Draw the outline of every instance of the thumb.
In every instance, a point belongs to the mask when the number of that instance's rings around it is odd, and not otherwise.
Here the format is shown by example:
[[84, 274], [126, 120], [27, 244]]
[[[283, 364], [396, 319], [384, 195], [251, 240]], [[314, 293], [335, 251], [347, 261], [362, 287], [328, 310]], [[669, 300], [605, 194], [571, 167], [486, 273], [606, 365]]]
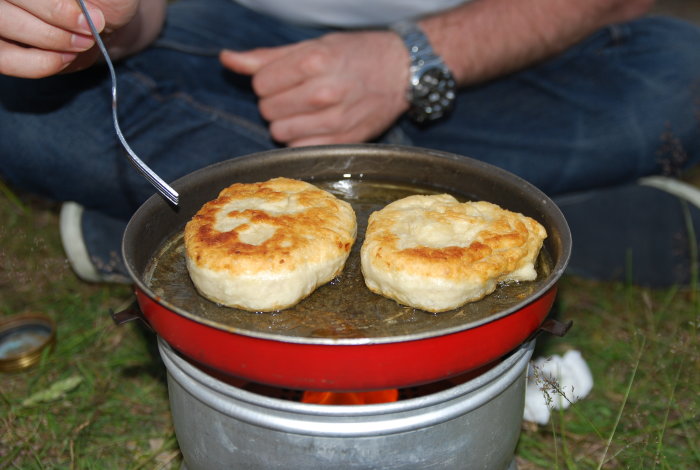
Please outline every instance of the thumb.
[[283, 53], [276, 48], [259, 48], [248, 51], [236, 51], [228, 49], [222, 50], [219, 55], [220, 62], [227, 68], [237, 73], [248, 75], [253, 75], [268, 63], [274, 60]]

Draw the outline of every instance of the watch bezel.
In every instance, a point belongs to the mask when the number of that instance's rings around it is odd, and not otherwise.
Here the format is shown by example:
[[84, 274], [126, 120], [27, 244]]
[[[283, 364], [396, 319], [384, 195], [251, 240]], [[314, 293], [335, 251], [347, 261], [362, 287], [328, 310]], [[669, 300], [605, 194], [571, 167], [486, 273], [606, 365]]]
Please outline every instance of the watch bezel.
[[[454, 107], [456, 84], [448, 66], [441, 64], [424, 65], [420, 67], [411, 67], [410, 85], [407, 90], [407, 98], [411, 105], [409, 112], [409, 117], [416, 122], [421, 123], [435, 121], [450, 113]], [[426, 78], [435, 77], [434, 83], [426, 83]]]

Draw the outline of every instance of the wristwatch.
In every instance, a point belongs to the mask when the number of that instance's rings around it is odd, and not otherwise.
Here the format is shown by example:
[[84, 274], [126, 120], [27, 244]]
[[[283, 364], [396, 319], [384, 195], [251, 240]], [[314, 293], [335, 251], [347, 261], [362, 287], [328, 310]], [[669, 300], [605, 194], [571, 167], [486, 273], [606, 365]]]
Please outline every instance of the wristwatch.
[[410, 55], [410, 79], [406, 94], [407, 99], [411, 105], [407, 115], [415, 122], [424, 123], [436, 120], [450, 112], [454, 105], [456, 88], [456, 84], [452, 74], [440, 56], [435, 53], [426, 36], [415, 22], [403, 21], [391, 25], [390, 29], [397, 33], [402, 39]]

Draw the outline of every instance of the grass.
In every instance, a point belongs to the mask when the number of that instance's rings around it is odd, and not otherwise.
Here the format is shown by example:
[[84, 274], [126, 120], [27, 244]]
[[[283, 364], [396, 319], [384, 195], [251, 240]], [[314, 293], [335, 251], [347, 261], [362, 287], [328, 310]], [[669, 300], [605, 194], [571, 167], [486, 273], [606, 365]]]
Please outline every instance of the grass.
[[563, 317], [574, 319], [574, 325], [565, 338], [548, 340], [540, 354], [560, 353], [569, 349], [580, 349], [592, 370], [595, 382], [593, 392], [563, 413], [554, 412], [550, 426], [540, 427], [526, 424], [517, 452], [520, 469], [597, 469], [602, 468], [687, 469], [700, 468], [700, 401], [697, 394], [700, 384], [700, 354], [698, 336], [699, 303], [695, 292], [676, 289], [654, 291], [616, 284], [603, 284], [565, 278], [562, 283], [559, 308]]
[[[95, 286], [81, 282], [72, 273], [63, 255], [57, 225], [57, 208], [37, 201], [0, 197], [0, 216], [4, 222], [0, 229], [0, 316], [29, 312], [42, 312], [53, 318], [57, 325], [57, 343], [54, 351], [44, 356], [37, 367], [23, 372], [3, 374], [0, 379], [0, 468], [35, 469], [97, 469], [179, 468], [179, 453], [172, 427], [167, 398], [164, 368], [157, 357], [152, 335], [136, 324], [115, 327], [108, 312], [131, 300], [130, 288], [123, 286]], [[72, 387], [49, 394], [33, 404], [22, 402], [54, 387], [72, 382]]]
[[[90, 285], [75, 279], [62, 253], [57, 225], [59, 207], [1, 189], [0, 203], [0, 316], [37, 311], [51, 316], [57, 323], [58, 337], [56, 348], [31, 370], [0, 375], [0, 468], [21, 469], [178, 469], [181, 462], [168, 405], [165, 371], [155, 349], [154, 335], [135, 323], [115, 327], [109, 313], [132, 299], [129, 287]], [[592, 282], [566, 277], [562, 281], [555, 314], [575, 323], [565, 338], [540, 337], [536, 355], [560, 354], [570, 349], [580, 350], [593, 372], [595, 383], [592, 393], [564, 411], [555, 411], [548, 426], [525, 423], [517, 451], [518, 469], [700, 469], [700, 351], [698, 337], [700, 298], [693, 289], [649, 290], [621, 284]]]

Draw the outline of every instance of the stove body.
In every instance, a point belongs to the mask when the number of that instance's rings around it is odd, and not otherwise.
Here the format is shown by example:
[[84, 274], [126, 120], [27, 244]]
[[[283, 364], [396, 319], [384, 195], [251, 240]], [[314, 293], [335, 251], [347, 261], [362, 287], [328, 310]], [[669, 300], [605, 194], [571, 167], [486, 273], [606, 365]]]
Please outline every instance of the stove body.
[[521, 429], [527, 368], [534, 346], [534, 341], [527, 343], [485, 371], [465, 382], [438, 392], [394, 402], [369, 405], [314, 405], [258, 394], [229, 384], [207, 373], [175, 352], [166, 342], [159, 340], [160, 352], [167, 369], [171, 411], [186, 470], [222, 468], [269, 469], [454, 469], [474, 469], [503, 470], [514, 467], [514, 453]]

